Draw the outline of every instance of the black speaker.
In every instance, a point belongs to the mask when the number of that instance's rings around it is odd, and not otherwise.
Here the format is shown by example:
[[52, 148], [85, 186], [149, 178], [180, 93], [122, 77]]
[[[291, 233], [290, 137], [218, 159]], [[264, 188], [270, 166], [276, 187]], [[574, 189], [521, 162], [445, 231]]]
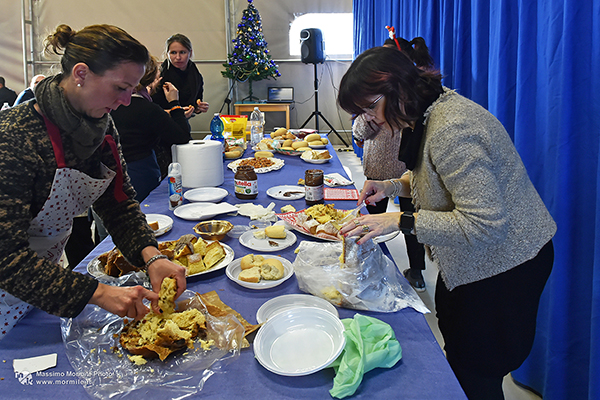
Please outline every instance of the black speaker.
[[301, 44], [301, 61], [306, 64], [310, 63], [314, 64], [323, 63], [325, 59], [324, 48], [324, 44], [321, 30], [316, 28], [302, 29], [300, 34]]

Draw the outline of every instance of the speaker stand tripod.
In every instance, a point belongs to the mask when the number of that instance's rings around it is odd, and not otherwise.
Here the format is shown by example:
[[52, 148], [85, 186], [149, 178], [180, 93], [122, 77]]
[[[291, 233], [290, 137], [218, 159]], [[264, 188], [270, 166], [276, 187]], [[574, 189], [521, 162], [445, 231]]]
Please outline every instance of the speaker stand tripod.
[[322, 118], [325, 123], [329, 126], [330, 130], [328, 135], [332, 132], [343, 142], [346, 147], [350, 147], [346, 142], [339, 134], [335, 129], [327, 120], [322, 114], [319, 110], [318, 103], [318, 88], [317, 69], [317, 65], [318, 64], [314, 63], [314, 89], [315, 109], [305, 122], [301, 125], [300, 129], [304, 128], [311, 119], [315, 116], [315, 128], [318, 134], [319, 130], [319, 117]]

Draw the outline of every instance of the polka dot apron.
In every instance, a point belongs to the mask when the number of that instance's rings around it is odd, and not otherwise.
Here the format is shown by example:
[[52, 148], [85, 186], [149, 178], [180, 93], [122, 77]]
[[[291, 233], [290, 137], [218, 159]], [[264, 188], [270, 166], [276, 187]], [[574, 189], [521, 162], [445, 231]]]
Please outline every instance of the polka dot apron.
[[[28, 230], [29, 240], [29, 247], [40, 256], [58, 264], [72, 229], [73, 218], [83, 212], [97, 200], [106, 190], [113, 179], [117, 176], [117, 186], [114, 192], [120, 202], [127, 197], [122, 190], [122, 172], [120, 168], [116, 173], [101, 163], [102, 179], [95, 179], [80, 171], [66, 167], [61, 139], [58, 127], [45, 118], [46, 127], [53, 146], [58, 168], [55, 172], [53, 184], [49, 195], [40, 212], [31, 222]], [[15, 326], [17, 322], [29, 312], [32, 306], [0, 289], [0, 340]], [[111, 136], [107, 135], [102, 145], [109, 144], [119, 167], [120, 161], [115, 143]]]

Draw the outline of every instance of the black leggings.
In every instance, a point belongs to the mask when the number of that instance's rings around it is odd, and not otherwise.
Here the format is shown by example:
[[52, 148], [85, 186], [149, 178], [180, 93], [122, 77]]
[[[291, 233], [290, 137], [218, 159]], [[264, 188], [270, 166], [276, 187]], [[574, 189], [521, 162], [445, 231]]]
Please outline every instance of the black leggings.
[[435, 299], [439, 327], [444, 339], [447, 358], [469, 400], [484, 399], [488, 400], [503, 399], [502, 386], [503, 377], [520, 366], [530, 353], [532, 347], [536, 329], [536, 320], [540, 297], [552, 268], [554, 258], [553, 241], [549, 241], [534, 258], [510, 270], [487, 279], [460, 286], [449, 292], [438, 274]]
[[[409, 263], [410, 269], [416, 271], [425, 270], [425, 250], [423, 245], [417, 241], [416, 235], [404, 235]], [[376, 214], [385, 213], [387, 209], [388, 198], [386, 197], [373, 205], [366, 205], [367, 209], [370, 214]], [[409, 211], [414, 212], [415, 210], [411, 198], [399, 197], [400, 207], [401, 211]]]

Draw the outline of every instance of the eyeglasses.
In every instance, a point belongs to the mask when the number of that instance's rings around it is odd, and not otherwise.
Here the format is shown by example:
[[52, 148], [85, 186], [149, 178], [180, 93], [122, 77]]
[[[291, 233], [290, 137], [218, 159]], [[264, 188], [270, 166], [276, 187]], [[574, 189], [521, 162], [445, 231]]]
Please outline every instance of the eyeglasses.
[[383, 94], [378, 97], [371, 103], [366, 107], [364, 108], [363, 109], [364, 112], [373, 115], [374, 113], [374, 111], [378, 102], [385, 96]]

